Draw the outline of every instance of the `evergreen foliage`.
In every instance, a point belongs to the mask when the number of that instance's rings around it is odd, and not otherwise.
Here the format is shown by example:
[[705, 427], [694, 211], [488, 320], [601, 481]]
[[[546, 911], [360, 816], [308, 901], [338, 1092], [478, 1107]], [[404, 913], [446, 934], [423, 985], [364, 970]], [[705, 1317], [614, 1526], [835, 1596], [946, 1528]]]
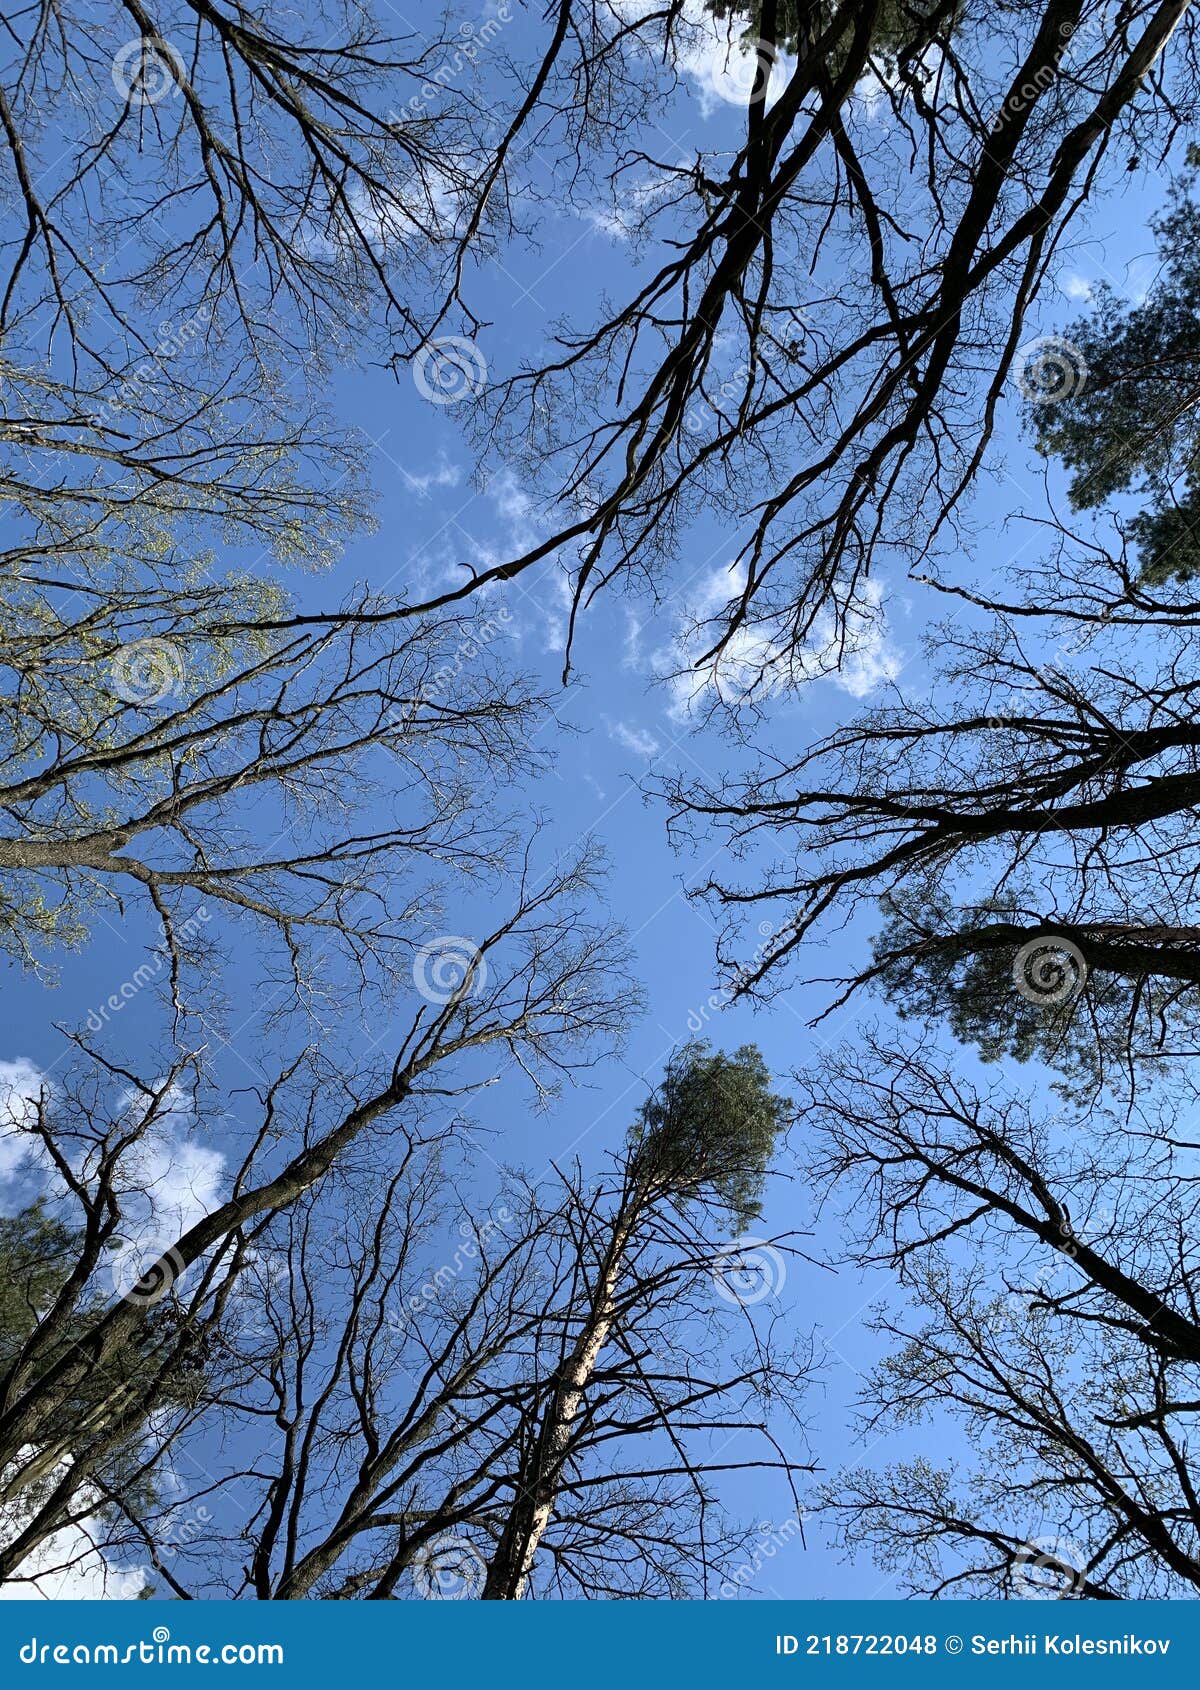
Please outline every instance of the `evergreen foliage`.
[[731, 1055], [711, 1051], [707, 1041], [690, 1041], [672, 1056], [660, 1085], [643, 1104], [630, 1134], [634, 1170], [652, 1185], [666, 1188], [685, 1202], [706, 1189], [731, 1211], [742, 1228], [760, 1215], [762, 1189], [779, 1134], [785, 1129], [791, 1106], [790, 1099], [771, 1091], [771, 1076], [756, 1046], [744, 1045]]
[[[1200, 244], [1200, 207], [1193, 196], [1194, 177], [1176, 185], [1168, 211], [1153, 224], [1162, 269], [1142, 303], [1130, 306], [1108, 283], [1098, 286], [1088, 311], [1064, 332], [1086, 372], [1059, 402], [1031, 405], [1039, 450], [1060, 459], [1071, 472], [1070, 497], [1075, 510], [1096, 509], [1116, 494], [1133, 492], [1146, 502], [1127, 527], [1139, 550], [1142, 579], [1151, 584], [1190, 579], [1200, 570]], [[1200, 162], [1200, 152], [1192, 148], [1190, 163]]]

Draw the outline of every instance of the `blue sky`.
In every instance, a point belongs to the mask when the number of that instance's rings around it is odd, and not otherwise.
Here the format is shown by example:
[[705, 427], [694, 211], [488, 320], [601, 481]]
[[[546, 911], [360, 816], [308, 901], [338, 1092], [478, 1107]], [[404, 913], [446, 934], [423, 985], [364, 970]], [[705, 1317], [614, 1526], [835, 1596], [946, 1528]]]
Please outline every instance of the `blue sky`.
[[[712, 914], [688, 896], [721, 851], [715, 838], [689, 855], [669, 849], [661, 806], [643, 795], [646, 781], [678, 766], [716, 779], [739, 755], [714, 727], [702, 725], [663, 671], [678, 661], [677, 635], [690, 616], [723, 599], [740, 532], [708, 514], [687, 532], [658, 605], [614, 592], [602, 595], [582, 622], [570, 687], [559, 689], [567, 601], [553, 565], [529, 573], [473, 610], [480, 620], [504, 611], [496, 648], [554, 692], [563, 727], [557, 769], [512, 796], [546, 816], [545, 860], [589, 834], [604, 843], [611, 865], [606, 901], [629, 932], [649, 1003], [622, 1056], [599, 1067], [547, 1117], [533, 1116], [509, 1087], [485, 1094], [477, 1105], [480, 1192], [486, 1193], [490, 1163], [521, 1163], [536, 1175], [550, 1156], [597, 1158], [616, 1144], [671, 1050], [698, 1031], [724, 1047], [756, 1042], [780, 1079], [853, 1026], [864, 1006], [853, 1003], [814, 1031], [807, 1023], [828, 1001], [823, 989], [794, 981], [758, 1010], [717, 1001]], [[517, 468], [502, 461], [474, 462], [459, 406], [431, 404], [408, 377], [367, 369], [338, 372], [334, 406], [367, 439], [380, 527], [351, 543], [334, 577], [290, 583], [308, 603], [327, 603], [358, 581], [395, 592], [451, 579], [460, 563], [493, 560], [521, 551], [549, 522]], [[507, 252], [480, 266], [472, 288], [477, 311], [490, 324], [477, 339], [491, 374], [504, 375], [540, 352], [559, 315], [586, 322], [601, 292], [624, 296], [637, 256], [613, 210], [548, 212], [541, 207], [540, 251]], [[802, 746], [865, 703], [881, 702], [889, 682], [919, 688], [928, 684], [920, 637], [946, 606], [927, 590], [885, 572], [873, 582], [880, 623], [842, 674], [814, 680], [796, 696], [770, 700], [758, 737], [779, 750]], [[0, 1061], [53, 1075], [65, 1049], [52, 1023], [79, 1023], [131, 972], [152, 932], [140, 917], [109, 912], [80, 956], [65, 960], [53, 988], [5, 973]], [[795, 1262], [781, 1294], [801, 1324], [815, 1323], [829, 1366], [811, 1401], [811, 1450], [827, 1470], [858, 1454], [846, 1425], [858, 1375], [876, 1352], [863, 1312], [887, 1286]], [[1062, 326], [1098, 278], [1135, 297], [1151, 275], [1148, 216], [1162, 197], [1162, 181], [1137, 174], [1078, 226], [1029, 336]], [[975, 545], [956, 565], [963, 582], [994, 580], [1030, 537], [1006, 519], [1042, 508], [1041, 468], [1018, 429], [1015, 395], [968, 515]], [[734, 141], [743, 113], [722, 95], [719, 66], [699, 55], [653, 139], [665, 156], [684, 157]], [[868, 1561], [835, 1564], [817, 1526], [810, 1525], [807, 1552], [790, 1543], [762, 1573], [759, 1594], [814, 1597], [889, 1595], [892, 1589]], [[253, 1083], [267, 1039], [264, 1004], [237, 989], [228, 1026], [213, 1048], [229, 1086]], [[814, 1225], [805, 1190], [802, 1127], [764, 1215], [764, 1232]], [[133, 1058], [161, 1031], [161, 1006], [148, 993], [120, 1011], [117, 1046]], [[743, 1480], [728, 1489], [730, 1507], [747, 1518], [779, 1522], [789, 1513], [766, 1482]], [[201, 1202], [218, 1175], [220, 1127], [193, 1125], [190, 1174]], [[445, 925], [468, 936], [482, 913], [466, 902]], [[845, 958], [836, 952], [808, 957], [811, 974], [840, 972]], [[838, 1251], [831, 1221], [822, 1221], [811, 1244], [815, 1254]], [[932, 1440], [944, 1452], [953, 1442], [943, 1427]], [[858, 930], [838, 945], [862, 943]]]

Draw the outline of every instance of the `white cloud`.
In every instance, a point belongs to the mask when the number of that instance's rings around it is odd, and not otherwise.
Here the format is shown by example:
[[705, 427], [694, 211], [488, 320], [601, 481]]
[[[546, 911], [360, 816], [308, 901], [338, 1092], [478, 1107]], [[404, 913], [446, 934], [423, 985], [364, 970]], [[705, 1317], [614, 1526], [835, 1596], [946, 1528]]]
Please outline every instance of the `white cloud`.
[[1064, 277], [1060, 279], [1059, 286], [1070, 299], [1086, 303], [1092, 299], [1094, 291], [1093, 284], [1076, 272], [1070, 272]]
[[[45, 1165], [45, 1149], [25, 1130], [35, 1118], [37, 1101], [44, 1092], [49, 1093], [50, 1087], [45, 1075], [28, 1059], [19, 1057], [10, 1061], [0, 1060], [0, 1184], [11, 1182], [26, 1161], [34, 1167]], [[0, 1196], [0, 1211], [5, 1206]]]
[[752, 90], [759, 87], [761, 76], [767, 75], [766, 104], [770, 107], [784, 90], [795, 66], [795, 59], [779, 52], [761, 57], [745, 39], [746, 19], [737, 13], [722, 21], [711, 14], [703, 0], [684, 0], [682, 27], [677, 36], [676, 61], [678, 69], [693, 81], [702, 113], [706, 118], [725, 106], [745, 108]]
[[[122, 1244], [105, 1256], [116, 1289], [127, 1289], [162, 1252], [222, 1200], [226, 1165], [225, 1154], [196, 1140], [192, 1100], [181, 1088], [171, 1087], [160, 1102], [154, 1119], [121, 1159], [118, 1182], [122, 1211]], [[18, 1178], [26, 1171], [41, 1192], [53, 1198], [64, 1196], [61, 1179], [41, 1144], [22, 1129], [32, 1120], [37, 1097], [52, 1090], [45, 1076], [26, 1058], [0, 1061], [0, 1213], [24, 1205], [30, 1195]], [[130, 1092], [117, 1105], [133, 1124], [145, 1118], [152, 1102], [146, 1094]], [[74, 1160], [78, 1171], [85, 1180], [94, 1172], [94, 1158], [86, 1153]]]
[[[760, 72], [759, 60], [742, 46], [747, 20], [739, 14], [722, 20], [711, 14], [705, 0], [685, 0], [673, 20], [671, 40], [675, 68], [692, 82], [705, 118], [720, 110], [744, 106]], [[608, 10], [623, 26], [657, 18], [662, 9], [656, 0], [608, 0]], [[770, 66], [767, 99], [771, 104], [785, 86], [796, 61], [780, 53]], [[661, 51], [662, 31], [645, 32], [639, 37], [643, 50]]]
[[643, 668], [642, 635], [646, 624], [631, 610], [626, 607], [626, 628], [621, 667], [639, 672]]
[[[134, 1599], [147, 1582], [149, 1568], [142, 1566], [126, 1570], [114, 1567], [100, 1549], [88, 1519], [66, 1527], [44, 1540], [21, 1562], [14, 1576], [0, 1585], [0, 1600], [113, 1600]], [[0, 1534], [9, 1543], [30, 1518], [32, 1506], [13, 1503], [0, 1507]], [[96, 1499], [94, 1491], [84, 1490], [79, 1500], [83, 1506], [91, 1507]], [[27, 1460], [32, 1451], [32, 1445], [21, 1451], [17, 1461]]]
[[[126, 1290], [159, 1258], [160, 1254], [222, 1201], [226, 1161], [224, 1154], [192, 1138], [193, 1123], [191, 1098], [177, 1088], [171, 1088], [146, 1132], [130, 1148], [121, 1165], [123, 1244], [111, 1253], [110, 1266], [115, 1289]], [[149, 1107], [149, 1099], [138, 1097], [126, 1100], [131, 1116]]]
[[[127, 1290], [171, 1243], [222, 1200], [226, 1169], [225, 1155], [196, 1141], [191, 1097], [178, 1087], [170, 1087], [142, 1137], [131, 1146], [120, 1164], [123, 1243], [105, 1257], [115, 1290]], [[47, 1599], [134, 1599], [147, 1581], [148, 1568], [117, 1569], [102, 1552], [103, 1528], [88, 1518], [54, 1533], [26, 1557], [11, 1580], [0, 1585], [0, 1600]], [[0, 1062], [0, 1187], [14, 1179], [25, 1163], [49, 1195], [62, 1195], [60, 1179], [44, 1152], [29, 1158], [31, 1140], [20, 1129], [32, 1119], [35, 1101], [49, 1083], [35, 1065], [23, 1057]], [[0, 1507], [0, 1538], [10, 1542], [29, 1517], [19, 1502]], [[129, 1093], [118, 1104], [133, 1125], [146, 1117], [151, 1101], [144, 1093]], [[95, 1498], [85, 1489], [79, 1503], [90, 1509]], [[77, 1165], [86, 1178], [87, 1157]], [[0, 1189], [0, 1211], [6, 1206]]]
[[400, 473], [407, 491], [421, 498], [427, 498], [431, 490], [457, 487], [461, 483], [462, 471], [460, 466], [449, 462], [443, 453], [439, 453], [435, 466], [430, 470], [420, 473], [414, 473], [400, 466]]
[[148, 1581], [149, 1568], [119, 1569], [108, 1562], [81, 1524], [62, 1530], [43, 1542], [22, 1562], [13, 1579], [0, 1584], [0, 1600], [134, 1600]]
[[840, 632], [832, 612], [818, 616], [808, 642], [796, 650], [762, 625], [738, 627], [717, 656], [702, 663], [699, 658], [715, 641], [715, 629], [706, 625], [739, 598], [745, 583], [745, 570], [719, 567], [703, 578], [680, 625], [675, 643], [652, 654], [651, 669], [667, 680], [673, 696], [668, 714], [680, 721], [717, 700], [728, 703], [751, 695], [763, 699], [817, 680], [829, 680], [855, 698], [863, 698], [899, 674], [904, 657], [890, 636], [881, 585], [868, 582], [845, 612], [845, 627]]
[[609, 204], [597, 202], [583, 207], [580, 214], [593, 230], [607, 235], [618, 242], [625, 242], [639, 228], [656, 203], [678, 186], [679, 170], [661, 171], [640, 180], [622, 179], [619, 197]]
[[647, 758], [655, 756], [661, 748], [658, 740], [650, 733], [622, 720], [613, 720], [605, 715], [604, 720], [609, 737], [630, 751]]
[[[471, 563], [482, 571], [515, 557], [532, 552], [546, 537], [548, 529], [531, 495], [515, 470], [507, 465], [489, 477], [482, 491], [493, 507], [503, 532], [499, 548], [477, 542]], [[532, 610], [545, 652], [562, 652], [565, 648], [574, 588], [569, 573], [561, 567], [551, 567], [530, 578], [531, 588], [519, 587], [509, 600], [514, 619], [513, 631], [518, 639], [526, 631], [516, 622], [519, 606]]]
[[456, 159], [447, 155], [442, 163], [425, 162], [410, 171], [404, 180], [376, 181], [369, 187], [359, 179], [350, 185], [344, 202], [298, 221], [292, 232], [292, 244], [307, 256], [322, 260], [335, 260], [365, 244], [381, 258], [406, 250], [421, 251], [434, 233], [448, 238], [464, 233], [475, 204], [467, 185], [474, 180], [474, 162], [465, 154]]
[[[795, 69], [796, 58], [779, 49], [759, 50], [749, 34], [747, 14], [738, 11], [723, 19], [713, 15], [708, 0], [685, 0], [672, 20], [671, 49], [675, 69], [692, 83], [703, 117], [710, 117], [722, 110], [745, 109], [752, 90], [762, 93], [761, 78], [767, 76], [766, 103], [768, 109], [785, 89]], [[625, 27], [645, 20], [651, 27], [640, 35], [641, 48], [656, 55], [662, 51], [663, 35], [653, 27], [662, 10], [659, 0], [608, 0], [608, 10]], [[853, 92], [866, 117], [887, 129], [890, 110], [888, 71], [881, 63], [861, 78]], [[916, 74], [925, 88], [939, 76], [943, 55], [933, 43], [905, 71], [905, 84], [899, 85], [902, 98], [910, 98], [909, 85]], [[610, 232], [620, 234], [620, 208], [606, 214], [615, 226]]]

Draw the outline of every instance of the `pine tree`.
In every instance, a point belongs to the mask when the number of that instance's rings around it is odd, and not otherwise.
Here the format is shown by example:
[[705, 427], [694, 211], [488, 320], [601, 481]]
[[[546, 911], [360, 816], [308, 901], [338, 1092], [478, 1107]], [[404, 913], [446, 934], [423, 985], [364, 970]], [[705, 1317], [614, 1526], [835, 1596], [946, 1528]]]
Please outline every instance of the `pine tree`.
[[[1131, 307], [1107, 283], [1096, 287], [1090, 310], [1065, 330], [1078, 372], [1070, 393], [1054, 403], [1030, 401], [1039, 450], [1060, 460], [1073, 475], [1068, 492], [1075, 510], [1095, 509], [1117, 494], [1133, 492], [1146, 502], [1127, 527], [1139, 551], [1142, 577], [1151, 584], [1188, 579], [1200, 570], [1200, 206], [1193, 196], [1193, 176], [1176, 185], [1168, 212], [1153, 224], [1162, 270], [1143, 302]], [[1191, 149], [1189, 164], [1200, 165], [1200, 149]]]
[[528, 1440], [510, 1514], [488, 1569], [483, 1594], [485, 1600], [517, 1600], [523, 1595], [539, 1546], [551, 1520], [589, 1388], [636, 1276], [637, 1241], [646, 1237], [664, 1204], [682, 1208], [693, 1202], [714, 1200], [742, 1228], [759, 1213], [761, 1193], [771, 1156], [790, 1109], [790, 1100], [770, 1092], [770, 1076], [758, 1048], [744, 1045], [730, 1057], [697, 1040], [681, 1048], [670, 1061], [662, 1082], [644, 1103], [630, 1132], [621, 1199], [606, 1220], [600, 1255], [573, 1343], [554, 1379], [539, 1420]]

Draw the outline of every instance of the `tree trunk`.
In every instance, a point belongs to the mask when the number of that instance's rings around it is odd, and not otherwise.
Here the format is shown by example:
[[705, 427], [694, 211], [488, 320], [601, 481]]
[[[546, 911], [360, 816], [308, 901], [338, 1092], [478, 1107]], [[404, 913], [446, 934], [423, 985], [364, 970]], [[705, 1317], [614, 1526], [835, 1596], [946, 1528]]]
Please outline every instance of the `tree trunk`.
[[481, 1600], [517, 1600], [522, 1597], [536, 1554], [552, 1515], [583, 1396], [611, 1330], [616, 1311], [616, 1291], [624, 1266], [625, 1252], [639, 1206], [635, 1203], [631, 1212], [619, 1220], [601, 1269], [579, 1339], [561, 1368], [529, 1456], [521, 1463], [513, 1506], [488, 1569]]

